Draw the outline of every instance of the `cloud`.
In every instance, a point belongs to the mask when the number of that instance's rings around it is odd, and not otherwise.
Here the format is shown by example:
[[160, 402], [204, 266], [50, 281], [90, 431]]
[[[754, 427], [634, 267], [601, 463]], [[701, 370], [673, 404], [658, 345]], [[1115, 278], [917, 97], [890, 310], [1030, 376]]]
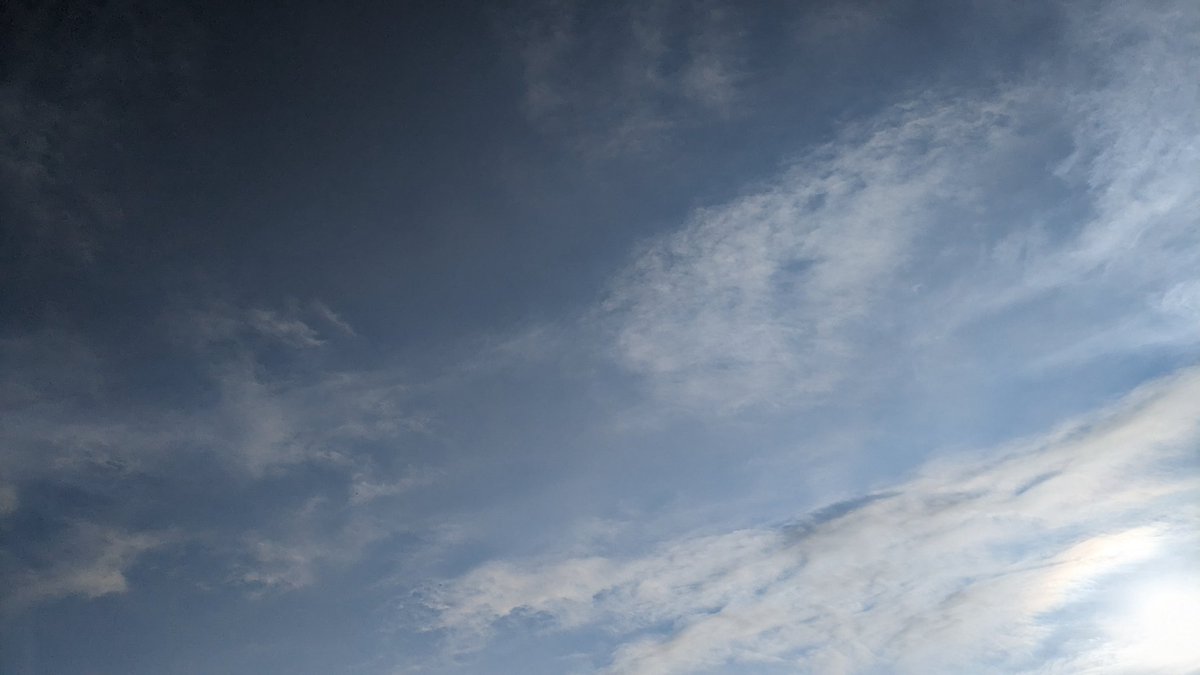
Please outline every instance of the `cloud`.
[[220, 396], [217, 407], [206, 416], [204, 441], [225, 458], [256, 476], [304, 463], [315, 463], [359, 469], [357, 456], [371, 453], [365, 446], [424, 432], [429, 422], [428, 414], [411, 409], [408, 386], [387, 374], [377, 375], [349, 372], [331, 372], [303, 381], [274, 381], [264, 377], [251, 366], [232, 364], [221, 369], [215, 377]]
[[[1056, 223], [1056, 229], [1072, 235], [1056, 241], [1027, 242], [1018, 260], [1006, 259], [981, 273], [985, 280], [970, 299], [976, 312], [963, 308], [953, 314], [958, 318], [1001, 312], [1048, 295], [1101, 289], [1115, 300], [1135, 306], [1133, 326], [1147, 333], [1170, 333], [1173, 319], [1192, 320], [1186, 311], [1187, 288], [1196, 283], [1200, 251], [1195, 215], [1200, 207], [1200, 189], [1188, 177], [1200, 170], [1200, 147], [1189, 140], [1200, 134], [1200, 123], [1191, 112], [1200, 104], [1200, 85], [1185, 75], [1200, 66], [1200, 50], [1194, 37], [1200, 34], [1200, 11], [1191, 3], [1164, 3], [1148, 8], [1109, 3], [1069, 13], [1068, 33], [1073, 57], [1086, 62], [1090, 72], [1065, 92], [1063, 116], [1068, 120], [1073, 149], [1052, 168], [1054, 177], [1083, 190], [1087, 215], [1076, 222]], [[1100, 320], [1111, 326], [1116, 322], [1107, 315]]]
[[[143, 554], [166, 541], [144, 523], [158, 521], [157, 511], [188, 517], [206, 509], [205, 500], [239, 498], [248, 490], [261, 495], [265, 505], [234, 520], [210, 523], [221, 539], [242, 542], [240, 546], [215, 545], [237, 569], [232, 580], [254, 587], [297, 588], [310, 583], [324, 566], [352, 561], [372, 542], [402, 525], [379, 526], [366, 511], [370, 503], [433, 483], [438, 475], [419, 466], [396, 467], [395, 454], [409, 438], [429, 432], [432, 417], [413, 404], [412, 390], [392, 368], [369, 373], [320, 367], [297, 358], [335, 344], [313, 326], [344, 336], [353, 330], [328, 307], [316, 304], [275, 310], [247, 309], [221, 303], [196, 312], [175, 313], [156, 325], [183, 337], [170, 363], [181, 379], [173, 383], [180, 391], [200, 394], [182, 397], [185, 402], [131, 401], [119, 394], [123, 381], [108, 358], [82, 335], [58, 328], [0, 340], [0, 399], [4, 404], [0, 432], [0, 514], [13, 539], [35, 553], [3, 561], [11, 576], [28, 580], [15, 604], [24, 606], [69, 595], [93, 596], [125, 590], [125, 570]], [[311, 488], [320, 498], [306, 517], [278, 513], [288, 505], [266, 481], [318, 466], [325, 479]], [[152, 486], [174, 486], [182, 481], [195, 502], [184, 503]], [[219, 485], [194, 484], [186, 476], [201, 465]], [[212, 538], [215, 533], [194, 529], [177, 534], [181, 538]], [[64, 513], [72, 513], [70, 527], [60, 525]]]
[[135, 532], [83, 522], [71, 523], [48, 547], [35, 551], [30, 560], [17, 560], [11, 554], [0, 557], [0, 566], [7, 581], [0, 593], [6, 611], [16, 611], [37, 603], [70, 596], [95, 597], [126, 592], [128, 588], [127, 573], [142, 555], [171, 543], [177, 539], [177, 535], [160, 532]]
[[292, 301], [279, 309], [256, 307], [239, 307], [226, 302], [212, 302], [206, 308], [191, 310], [174, 319], [174, 328], [184, 340], [200, 348], [219, 343], [243, 343], [252, 339], [259, 339], [293, 348], [312, 348], [326, 345], [330, 332], [342, 337], [352, 337], [356, 335], [352, 326], [323, 302], [315, 300], [305, 305]]
[[727, 412], [754, 406], [791, 405], [845, 384], [882, 382], [895, 364], [937, 362], [943, 353], [975, 350], [981, 330], [1003, 337], [988, 355], [992, 367], [1031, 371], [1091, 361], [1108, 353], [1168, 348], [1194, 350], [1200, 341], [1190, 303], [1200, 261], [1198, 230], [1200, 147], [1188, 140], [1200, 136], [1200, 86], [1185, 74], [1200, 68], [1200, 13], [1188, 2], [1149, 9], [1115, 4], [1072, 13], [1063, 45], [1065, 65], [1036, 71], [1033, 77], [957, 92], [927, 92], [838, 133], [833, 140], [802, 154], [787, 171], [730, 202], [696, 211], [677, 232], [648, 241], [613, 282], [598, 322], [609, 329], [615, 361], [642, 379], [661, 400], [690, 409]]
[[[210, 452], [234, 468], [259, 476], [274, 469], [307, 462], [350, 463], [359, 445], [422, 431], [429, 423], [429, 414], [409, 409], [410, 388], [391, 372], [365, 373], [335, 370], [319, 371], [300, 362], [268, 367], [263, 362], [278, 348], [303, 352], [325, 344], [326, 339], [295, 310], [242, 309], [220, 303], [201, 311], [170, 316], [169, 329], [182, 336], [186, 353], [179, 356], [196, 367], [199, 378], [179, 385], [212, 391], [206, 405], [177, 409], [145, 403], [122, 407], [109, 404], [115, 377], [102, 355], [90, 347], [84, 337], [64, 330], [46, 330], [0, 341], [0, 367], [5, 376], [0, 395], [8, 407], [3, 436], [9, 450], [0, 467], [16, 475], [113, 463], [131, 471], [156, 470], [182, 450]], [[345, 329], [330, 321], [325, 322], [344, 336]]]
[[311, 310], [316, 316], [338, 330], [344, 335], [352, 337], [358, 335], [353, 327], [347, 322], [337, 313], [325, 303], [320, 301], [313, 301], [311, 304]]
[[[438, 613], [433, 625], [464, 645], [478, 644], [494, 631], [533, 620], [552, 631], [602, 631], [615, 637], [616, 646], [594, 655], [612, 673], [666, 673], [772, 664], [794, 672], [851, 673], [886, 667], [892, 672], [998, 672], [1032, 668], [1041, 650], [1071, 649], [1061, 632], [1068, 629], [1075, 639], [1109, 640], [1100, 617], [1062, 618], [1073, 609], [1115, 592], [1106, 581], [1148, 562], [1176, 559], [1195, 544], [1200, 515], [1192, 505], [1200, 494], [1200, 478], [1194, 462], [1200, 443], [1200, 370], [1192, 369], [1141, 388], [1108, 410], [1085, 417], [1044, 436], [986, 452], [931, 462], [909, 480], [778, 526], [674, 538], [639, 557], [608, 557], [599, 552], [562, 559], [490, 562], [429, 592], [428, 602]], [[1115, 662], [1095, 672], [1126, 672], [1131, 662]]]
[[342, 508], [325, 497], [317, 496], [309, 499], [295, 512], [286, 514], [267, 531], [256, 530], [245, 533], [240, 540], [240, 561], [233, 570], [232, 581], [250, 588], [253, 594], [295, 590], [315, 584], [324, 569], [351, 564], [359, 560], [370, 546], [404, 528], [397, 522], [386, 524], [363, 512]]
[[309, 325], [298, 319], [281, 315], [268, 310], [257, 309], [248, 311], [247, 317], [248, 323], [257, 333], [274, 338], [295, 347], [313, 347], [322, 345], [323, 341], [317, 338], [317, 332]]
[[372, 373], [320, 368], [321, 362], [309, 363], [301, 358], [308, 352], [333, 345], [335, 338], [355, 337], [354, 328], [324, 303], [315, 301], [305, 304], [290, 301], [282, 309], [246, 308], [219, 302], [198, 310], [172, 315], [169, 327], [194, 353], [217, 396], [214, 407], [194, 412], [197, 441], [218, 450], [218, 454], [255, 477], [306, 462], [335, 465], [358, 471], [363, 457], [370, 454], [363, 446], [428, 430], [430, 414], [411, 408], [411, 389], [393, 369], [384, 368]]
[[660, 0], [649, 3], [605, 6], [602, 10], [574, 2], [548, 2], [516, 22], [523, 27], [512, 35], [524, 67], [526, 112], [534, 123], [569, 138], [585, 154], [603, 157], [655, 149], [676, 129], [731, 114], [737, 104], [741, 72], [739, 66], [742, 38], [736, 13], [718, 2], [684, 3]]
[[358, 474], [354, 477], [351, 488], [351, 504], [364, 504], [379, 499], [401, 495], [410, 491], [415, 488], [431, 485], [441, 476], [441, 472], [427, 470], [416, 471], [394, 480], [378, 480], [365, 473]]
[[0, 457], [0, 473], [16, 483], [55, 472], [70, 473], [104, 466], [133, 471], [146, 462], [155, 462], [171, 445], [171, 439], [188, 438], [193, 425], [169, 412], [127, 409], [116, 414], [109, 402], [112, 375], [103, 359], [82, 336], [69, 330], [48, 328], [0, 340], [0, 401], [4, 403], [0, 418], [4, 422], [0, 435], [5, 451]]
[[982, 156], [995, 155], [1014, 142], [1015, 133], [1007, 119], [1017, 101], [992, 102], [922, 102], [893, 112], [815, 151], [767, 187], [724, 206], [700, 211], [678, 232], [649, 243], [615, 281], [604, 309], [615, 328], [615, 356], [629, 370], [644, 375], [663, 397], [688, 405], [734, 409], [771, 400], [778, 401], [828, 389], [854, 354], [855, 340], [876, 326], [875, 305], [892, 293], [914, 254], [914, 239], [949, 213], [970, 203]]

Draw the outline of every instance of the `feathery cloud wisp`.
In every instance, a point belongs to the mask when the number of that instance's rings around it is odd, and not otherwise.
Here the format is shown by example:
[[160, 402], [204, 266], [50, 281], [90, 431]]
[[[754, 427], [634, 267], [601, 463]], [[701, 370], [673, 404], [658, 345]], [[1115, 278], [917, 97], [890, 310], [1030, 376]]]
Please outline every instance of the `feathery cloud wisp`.
[[1200, 341], [1192, 298], [1200, 256], [1196, 215], [1200, 210], [1200, 146], [1185, 140], [1200, 137], [1200, 85], [1185, 74], [1200, 68], [1200, 12], [1181, 9], [1166, 16], [1108, 6], [1100, 12], [1072, 14], [1067, 52], [1094, 65], [1094, 76], [1071, 79], [1054, 73], [956, 97], [927, 95], [845, 131], [830, 143], [805, 154], [781, 176], [734, 202], [699, 211], [677, 232], [649, 241], [613, 283], [601, 316], [612, 332], [612, 354], [665, 400], [685, 407], [723, 410], [795, 402], [868, 372], [876, 379], [892, 364], [934, 360], [947, 343], [966, 344], [980, 325], [1009, 338], [993, 356], [1036, 370], [1108, 354], [1166, 347], [1194, 348]]

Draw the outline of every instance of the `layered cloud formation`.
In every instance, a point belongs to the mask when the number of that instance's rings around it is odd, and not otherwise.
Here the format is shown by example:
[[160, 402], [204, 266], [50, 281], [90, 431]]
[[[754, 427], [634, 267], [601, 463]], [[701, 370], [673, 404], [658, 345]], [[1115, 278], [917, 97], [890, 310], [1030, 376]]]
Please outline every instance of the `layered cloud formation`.
[[[316, 21], [327, 9], [251, 20], [242, 48], [262, 72], [229, 57], [225, 97], [248, 111], [176, 113], [203, 128], [187, 153], [172, 145], [168, 116], [104, 125], [113, 109], [195, 84], [192, 16], [141, 25], [138, 1], [96, 14], [95, 39], [27, 64], [0, 88], [0, 192], [12, 267], [1, 271], [0, 345], [0, 670], [19, 672], [486, 673], [1200, 673], [1200, 575], [1200, 198], [1200, 6], [1188, 1], [1029, 6], [861, 2], [749, 9], [728, 2], [600, 4], [555, 0], [474, 17], [410, 14], [415, 38], [396, 40], [400, 19]], [[50, 13], [31, 15], [23, 44], [75, 30]], [[397, 64], [385, 81], [345, 76], [366, 62]], [[294, 36], [346, 31], [328, 45]], [[162, 58], [138, 72], [141, 44]], [[257, 160], [282, 177], [256, 183]]]
[[[596, 628], [614, 636], [617, 644], [596, 665], [606, 672], [645, 673], [705, 672], [758, 667], [771, 672], [1180, 672], [1200, 666], [1200, 651], [1183, 639], [1144, 663], [1121, 659], [1122, 650], [1137, 650], [1136, 634], [1106, 634], [1104, 624], [1132, 610], [1112, 600], [1129, 581], [1119, 574], [1186, 566], [1200, 544], [1200, 488], [1195, 461], [1200, 442], [1200, 371], [1192, 370], [1141, 389], [1104, 413], [1076, 421], [1044, 437], [927, 465], [910, 479], [816, 511], [779, 526], [686, 536], [666, 541], [642, 557], [588, 557], [488, 563], [431, 594], [441, 628], [466, 638], [500, 630], [579, 631]], [[1154, 629], [1170, 629], [1170, 620], [1160, 619]], [[1198, 583], [1192, 569], [1183, 584]], [[1167, 592], [1188, 593], [1186, 584]]]
[[[855, 365], [886, 346], [889, 360], [918, 360], [964, 328], [983, 325], [1007, 332], [1019, 325], [1018, 353], [999, 353], [1034, 369], [1133, 349], [1195, 345], [1199, 334], [1194, 304], [1200, 255], [1194, 215], [1200, 208], [1200, 194], [1190, 177], [1200, 173], [1200, 123], [1192, 112], [1200, 94], [1191, 72], [1200, 66], [1200, 52], [1187, 43], [1197, 32], [1196, 17], [1186, 10], [1167, 13], [1175, 24], [1164, 30], [1162, 17], [1112, 9], [1072, 16], [1068, 70], [953, 97], [924, 96], [843, 132], [838, 139], [804, 156], [777, 179], [728, 204], [698, 212], [681, 230], [651, 242], [616, 281], [606, 308], [617, 323], [616, 357], [673, 401], [722, 409], [791, 399], [828, 390], [837, 380], [858, 375]], [[1097, 70], [1078, 77], [1086, 61]]]
[[[1200, 154], [1199, 87], [1184, 73], [1200, 68], [1196, 12], [1178, 8], [1154, 15], [1115, 7], [1070, 15], [1065, 68], [948, 97], [925, 94], [845, 130], [737, 200], [697, 211], [682, 228], [647, 241], [614, 281], [594, 321], [609, 330], [611, 357], [642, 380], [660, 406], [723, 416], [879, 396], [879, 388], [912, 387], [913, 369], [937, 391], [961, 390], [961, 378], [1045, 380], [1102, 367], [1105, 359], [1192, 354], [1200, 338], [1192, 295], [1197, 282]], [[1173, 632], [1169, 620], [1135, 632], [1119, 619], [1145, 609], [1134, 588], [1147, 579], [1172, 577], [1170, 614], [1184, 621], [1195, 573], [1180, 573], [1196, 552], [1200, 379], [1194, 368], [1148, 386], [1106, 411], [1081, 418], [1045, 436], [926, 465], [907, 481], [884, 485], [781, 525], [679, 536], [642, 550], [488, 562], [428, 593], [438, 628], [467, 652], [532, 630], [586, 646], [580, 668], [626, 673], [713, 672], [1184, 672], [1200, 666], [1200, 654], [1179, 638], [1151, 649], [1155, 637]], [[941, 398], [937, 405], [953, 416], [957, 403]]]

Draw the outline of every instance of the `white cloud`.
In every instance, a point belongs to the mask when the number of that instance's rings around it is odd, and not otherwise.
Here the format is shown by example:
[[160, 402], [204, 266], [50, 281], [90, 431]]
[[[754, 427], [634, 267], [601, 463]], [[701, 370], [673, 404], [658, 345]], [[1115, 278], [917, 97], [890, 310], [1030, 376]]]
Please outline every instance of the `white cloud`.
[[35, 564], [13, 566], [9, 560], [3, 561], [7, 587], [0, 590], [0, 596], [8, 610], [18, 610], [33, 604], [69, 596], [97, 597], [128, 591], [127, 572], [144, 553], [163, 547], [178, 538], [174, 534], [158, 532], [134, 532], [83, 522], [70, 524], [66, 532], [57, 538], [52, 549], [41, 553]]
[[[254, 531], [246, 533], [241, 539], [242, 562], [237, 565], [232, 580], [249, 588], [254, 593], [295, 590], [315, 584], [322, 570], [330, 567], [350, 564], [360, 559], [369, 546], [396, 532], [399, 524], [385, 526], [365, 514], [341, 511], [322, 497], [314, 497], [295, 513], [290, 514], [268, 532]], [[341, 521], [334, 523], [326, 522], [333, 516]]]
[[623, 365], [646, 376], [665, 398], [685, 404], [728, 408], [792, 398], [828, 388], [855, 353], [855, 337], [873, 331], [873, 306], [893, 291], [913, 252], [914, 238], [935, 224], [949, 205], [968, 203], [979, 166], [978, 157], [1001, 154], [1015, 134], [1005, 120], [1017, 101], [1004, 99], [995, 102], [923, 103], [901, 109], [814, 152], [769, 187], [727, 205], [699, 212], [681, 231], [651, 243], [618, 278], [604, 307], [616, 328], [616, 355]]
[[[1187, 74], [1200, 70], [1200, 13], [1193, 2], [1132, 7], [1118, 3], [1074, 12], [1064, 45], [1065, 65], [966, 99], [923, 94], [916, 102], [877, 116], [803, 156], [783, 175], [734, 202], [696, 212], [678, 232], [650, 241], [614, 281], [601, 323], [612, 328], [614, 357], [668, 402], [698, 409], [725, 410], [793, 402], [865, 373], [878, 380], [891, 364], [936, 360], [949, 345], [967, 345], [982, 323], [1005, 339], [990, 359], [1010, 358], [1025, 369], [1088, 361], [1111, 352], [1200, 345], [1191, 308], [1200, 260], [1200, 190], [1192, 176], [1200, 174], [1199, 83]], [[886, 349], [891, 359], [870, 357]]]
[[[1094, 191], [1097, 216], [1087, 227], [1073, 256], [1082, 265], [1112, 264], [1127, 268], [1155, 261], [1163, 264], [1166, 242], [1194, 232], [1200, 193], [1191, 177], [1200, 170], [1200, 147], [1195, 142], [1200, 130], [1194, 111], [1200, 100], [1200, 83], [1188, 75], [1200, 67], [1200, 8], [1188, 2], [1162, 4], [1147, 10], [1118, 3], [1106, 5], [1103, 11], [1080, 11], [1075, 20], [1073, 36], [1088, 50], [1110, 53], [1099, 65], [1102, 84], [1075, 94], [1072, 106], [1080, 117], [1076, 133], [1077, 150], [1069, 162], [1083, 171]], [[1125, 255], [1135, 248], [1143, 254], [1156, 253], [1153, 259], [1130, 260]], [[1195, 252], [1195, 237], [1186, 237], [1182, 243]]]
[[256, 475], [308, 462], [355, 467], [362, 445], [422, 432], [428, 422], [428, 416], [409, 409], [408, 388], [387, 374], [377, 376], [350, 372], [335, 372], [304, 381], [274, 380], [262, 377], [252, 364], [230, 364], [216, 375], [221, 394], [219, 404], [204, 427], [205, 442], [233, 463]]
[[[785, 525], [674, 539], [641, 557], [610, 558], [598, 553], [556, 560], [490, 562], [430, 593], [430, 605], [439, 612], [436, 624], [465, 645], [486, 638], [498, 621], [546, 616], [557, 630], [597, 628], [618, 637], [618, 647], [595, 657], [614, 673], [694, 672], [758, 662], [775, 663], [807, 672], [852, 673], [885, 666], [892, 672], [988, 672], [1026, 668], [1038, 649], [1071, 648], [1056, 632], [1068, 627], [1078, 635], [1104, 635], [1101, 618], [1065, 622], [1056, 615], [1114, 591], [1105, 584], [1116, 573], [1150, 561], [1177, 558], [1200, 525], [1200, 513], [1181, 507], [1200, 497], [1200, 479], [1193, 462], [1200, 444], [1200, 370], [1190, 370], [1139, 390], [1108, 411], [1079, 420], [1041, 438], [979, 454], [933, 462], [903, 483]], [[1125, 672], [1132, 663], [1119, 660], [1096, 672]]]
[[1200, 83], [1188, 75], [1200, 68], [1200, 9], [1193, 2], [1144, 4], [1104, 3], [1069, 11], [1068, 35], [1075, 85], [1059, 87], [1063, 120], [1070, 128], [1073, 151], [1054, 168], [1052, 176], [1083, 194], [1085, 217], [1056, 212], [1037, 216], [1046, 222], [1042, 230], [1016, 233], [1013, 239], [1024, 239], [1019, 257], [1000, 256], [976, 270], [973, 285], [940, 294], [939, 302], [952, 306], [937, 317], [940, 324], [954, 326], [1007, 312], [1018, 312], [1029, 303], [1054, 297], [1071, 309], [1055, 327], [1060, 335], [1042, 335], [1050, 351], [1038, 363], [1083, 360], [1150, 347], [1196, 345], [1200, 340], [1189, 305], [1189, 290], [1200, 280], [1195, 270], [1200, 269], [1200, 188], [1191, 176], [1200, 173], [1200, 123], [1193, 111], [1200, 106]]
[[429, 485], [433, 483], [441, 476], [440, 472], [429, 470], [412, 472], [400, 478], [392, 480], [381, 480], [373, 478], [368, 473], [360, 473], [354, 476], [351, 488], [351, 504], [364, 504], [379, 499], [401, 495], [415, 488]]

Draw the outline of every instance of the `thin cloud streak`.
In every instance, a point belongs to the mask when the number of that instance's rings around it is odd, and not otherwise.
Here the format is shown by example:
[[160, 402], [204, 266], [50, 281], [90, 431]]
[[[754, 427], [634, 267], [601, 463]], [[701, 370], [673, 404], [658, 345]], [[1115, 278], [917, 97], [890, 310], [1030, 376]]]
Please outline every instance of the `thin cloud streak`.
[[606, 669], [623, 673], [674, 673], [765, 662], [822, 673], [864, 672], [884, 664], [900, 673], [941, 671], [1004, 672], [1027, 667], [1036, 650], [1054, 647], [1055, 630], [1096, 631], [1095, 625], [1047, 619], [1083, 600], [1106, 593], [1104, 579], [1140, 563], [1174, 556], [1194, 545], [1200, 520], [1194, 509], [1179, 508], [1200, 496], [1200, 478], [1193, 463], [1200, 444], [1200, 370], [1194, 369], [1142, 388], [1109, 410], [1076, 421], [1044, 437], [973, 455], [932, 462], [909, 480], [819, 517], [779, 527], [751, 529], [671, 540], [641, 558], [609, 558], [600, 553], [560, 560], [490, 562], [430, 593], [429, 604], [439, 612], [433, 627], [447, 632], [457, 645], [477, 645], [502, 623], [545, 617], [557, 631], [599, 629], [619, 637]]

